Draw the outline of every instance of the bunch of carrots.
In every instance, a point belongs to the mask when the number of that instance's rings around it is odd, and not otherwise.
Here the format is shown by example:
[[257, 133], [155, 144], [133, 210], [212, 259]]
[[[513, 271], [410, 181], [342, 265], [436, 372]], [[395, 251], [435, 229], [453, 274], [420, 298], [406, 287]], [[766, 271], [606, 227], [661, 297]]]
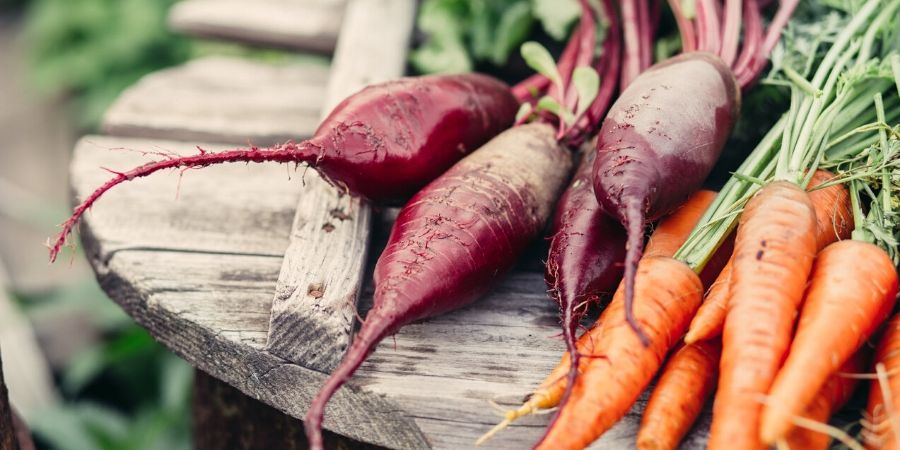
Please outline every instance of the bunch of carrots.
[[[646, 339], [631, 329], [627, 323], [628, 295], [624, 281], [596, 323], [577, 340], [575, 359], [568, 354], [522, 406], [507, 413], [504, 421], [483, 437], [482, 442], [522, 416], [557, 407], [556, 415], [536, 448], [585, 448], [624, 416], [655, 377], [659, 377], [645, 408], [635, 446], [642, 449], [676, 449], [714, 393], [712, 421], [708, 444], [711, 449], [827, 448], [832, 437], [852, 448], [862, 448], [856, 440], [824, 422], [849, 399], [858, 378], [877, 377], [865, 344], [875, 337], [895, 308], [898, 288], [896, 239], [897, 178], [894, 174], [900, 140], [900, 47], [900, 2], [873, 0], [846, 14], [833, 13], [831, 33], [820, 37], [814, 49], [792, 50], [810, 41], [800, 24], [789, 32], [780, 57], [766, 81], [787, 86], [791, 93], [790, 109], [769, 132], [717, 195], [698, 191], [687, 204], [660, 222], [637, 267], [633, 295], [634, 316]], [[864, 428], [869, 446], [892, 448], [900, 417], [892, 414], [900, 405], [900, 381], [893, 382], [891, 370], [900, 371], [890, 348], [900, 344], [893, 324], [886, 330], [873, 364], [883, 364], [880, 386], [874, 386]]]
[[[375, 302], [344, 358], [309, 407], [306, 422], [311, 448], [320, 448], [327, 402], [383, 340], [406, 324], [462, 307], [486, 293], [550, 223], [551, 244], [545, 272], [551, 298], [558, 304], [567, 352], [541, 385], [478, 442], [486, 441], [522, 416], [557, 408], [536, 449], [581, 449], [618, 423], [656, 378], [635, 443], [641, 449], [676, 449], [714, 395], [710, 449], [826, 448], [832, 438], [859, 449], [859, 441], [826, 422], [849, 399], [860, 378], [874, 381], [860, 436], [871, 447], [900, 448], [900, 321], [890, 318], [896, 305], [900, 192], [895, 171], [900, 154], [900, 0], [808, 2], [807, 12], [787, 26], [800, 0], [783, 0], [769, 10], [758, 0], [670, 0], [668, 4], [680, 34], [682, 54], [653, 63], [652, 47], [661, 5], [654, 0], [579, 0], [582, 16], [558, 61], [537, 43], [525, 43], [521, 56], [538, 73], [515, 86], [478, 74], [413, 77], [369, 87], [340, 103], [308, 141], [163, 159], [120, 173], [82, 200], [50, 249], [54, 260], [81, 215], [114, 186], [167, 169], [183, 170], [230, 162], [308, 163], [339, 189], [376, 203], [403, 204], [387, 245], [375, 267]], [[790, 91], [790, 106], [718, 193], [700, 189], [720, 156], [741, 110], [741, 97], [761, 81]], [[605, 306], [595, 324], [576, 336], [591, 304]], [[865, 344], [881, 339], [873, 356]], [[656, 228], [645, 243], [645, 231], [652, 222]]]

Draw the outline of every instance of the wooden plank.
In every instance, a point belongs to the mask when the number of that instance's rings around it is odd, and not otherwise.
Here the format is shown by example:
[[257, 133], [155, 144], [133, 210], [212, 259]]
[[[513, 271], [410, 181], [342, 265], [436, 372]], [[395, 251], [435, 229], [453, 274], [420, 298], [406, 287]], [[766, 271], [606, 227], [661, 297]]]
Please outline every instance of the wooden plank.
[[169, 14], [169, 25], [174, 30], [200, 37], [217, 38], [257, 45], [281, 47], [325, 53], [329, 53], [334, 49], [343, 11], [343, 0], [186, 0], [174, 5]]
[[[267, 348], [272, 354], [316, 370], [329, 371], [335, 367], [348, 347], [356, 315], [356, 305], [365, 265], [371, 214], [370, 208], [358, 198], [343, 197], [331, 186], [316, 176], [311, 176], [296, 211], [290, 244], [285, 255], [272, 308]], [[415, 10], [415, 0], [351, 0], [348, 5], [333, 64], [325, 102], [325, 111], [329, 111], [344, 98], [369, 84], [402, 76]]]
[[313, 61], [280, 65], [275, 65], [225, 57], [209, 57], [147, 75], [121, 95], [106, 112], [103, 122], [104, 131], [112, 135], [228, 143], [265, 145], [310, 137], [318, 125], [329, 71], [327, 66]]
[[[227, 450], [251, 448], [289, 450], [306, 450], [308, 446], [302, 421], [286, 415], [275, 409], [245, 395], [238, 390], [200, 370], [196, 370], [192, 394], [192, 432], [193, 448], [197, 450]], [[350, 441], [334, 433], [324, 432], [325, 448], [335, 449], [376, 450], [384, 448]]]
[[[179, 201], [173, 198], [175, 177], [158, 177], [135, 181], [110, 192], [87, 217], [82, 230], [87, 253], [105, 291], [157, 339], [198, 368], [293, 417], [301, 419], [326, 373], [291, 363], [265, 350], [273, 291], [288, 241], [286, 224], [298, 197], [298, 177], [288, 180], [281, 167], [270, 165], [212, 167], [186, 176]], [[536, 386], [558, 361], [564, 347], [559, 340], [555, 305], [547, 300], [542, 275], [532, 272], [511, 274], [486, 298], [462, 310], [405, 327], [396, 336], [383, 342], [347, 388], [340, 390], [327, 409], [325, 428], [355, 440], [393, 448], [467, 449], [500, 418], [488, 404], [489, 399], [511, 406]], [[109, 152], [105, 147], [180, 147], [187, 144], [92, 137], [76, 149], [72, 178], [75, 196], [81, 198], [107, 176], [97, 166], [128, 167], [143, 158], [130, 152]], [[526, 417], [483, 447], [487, 449], [519, 449], [529, 447], [540, 434], [549, 416]], [[592, 448], [605, 450], [631, 447], [640, 405]], [[683, 449], [701, 449], [708, 422], [704, 422]], [[371, 285], [363, 290], [362, 312], [371, 302]], [[253, 204], [265, 203], [270, 213]]]

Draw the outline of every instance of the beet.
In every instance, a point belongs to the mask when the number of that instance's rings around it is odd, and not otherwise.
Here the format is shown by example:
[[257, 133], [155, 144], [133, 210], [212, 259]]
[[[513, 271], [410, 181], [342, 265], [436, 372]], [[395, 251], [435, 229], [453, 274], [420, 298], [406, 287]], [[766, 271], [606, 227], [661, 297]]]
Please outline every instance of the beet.
[[147, 176], [160, 170], [194, 168], [229, 162], [253, 162], [308, 163], [322, 174], [324, 178], [350, 192], [376, 202], [392, 202], [407, 198], [467, 154], [512, 124], [518, 107], [507, 85], [491, 77], [475, 74], [411, 77], [370, 86], [349, 97], [339, 104], [323, 122], [311, 139], [300, 143], [288, 143], [266, 148], [254, 147], [211, 153], [202, 150], [197, 154], [151, 162], [126, 172], [114, 172], [116, 176], [101, 186], [76, 207], [51, 248], [50, 259], [54, 261], [68, 234], [84, 212], [109, 189], [123, 182]]
[[347, 381], [380, 341], [408, 323], [459, 308], [472, 302], [489, 290], [496, 280], [510, 270], [524, 249], [542, 231], [563, 188], [572, 165], [571, 153], [557, 142], [555, 129], [548, 124], [536, 123], [515, 127], [501, 134], [458, 163], [419, 192], [401, 209], [392, 230], [387, 246], [376, 264], [374, 304], [342, 362], [328, 379], [312, 403], [304, 420], [311, 449], [320, 449], [322, 445], [321, 428], [326, 402]]
[[717, 55], [701, 52], [691, 52], [672, 58], [652, 67], [635, 79], [612, 106], [598, 135], [593, 184], [596, 197], [603, 210], [623, 224], [628, 233], [625, 267], [625, 292], [627, 321], [644, 337], [633, 318], [631, 308], [636, 268], [642, 254], [645, 225], [678, 207], [699, 188], [714, 166], [737, 119], [740, 107], [740, 90], [730, 68]]

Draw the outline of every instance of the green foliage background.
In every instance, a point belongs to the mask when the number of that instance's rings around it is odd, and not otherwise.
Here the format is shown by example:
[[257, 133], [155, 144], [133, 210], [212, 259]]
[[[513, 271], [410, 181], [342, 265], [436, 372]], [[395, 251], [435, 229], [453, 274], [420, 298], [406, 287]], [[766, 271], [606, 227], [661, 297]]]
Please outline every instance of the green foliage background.
[[572, 25], [580, 16], [580, 9], [577, 0], [426, 0], [421, 4], [417, 24], [419, 31], [426, 36], [425, 40], [411, 55], [411, 63], [416, 70], [423, 73], [442, 73], [465, 72], [472, 71], [477, 63], [486, 63], [496, 67], [503, 66], [523, 42], [535, 33], [535, 24], [540, 23], [542, 31], [555, 41], [563, 41], [567, 36]]
[[231, 44], [194, 40], [168, 31], [165, 21], [168, 10], [178, 0], [30, 0], [26, 16], [26, 41], [29, 47], [34, 86], [47, 95], [70, 95], [72, 110], [78, 125], [85, 129], [95, 129], [108, 106], [125, 88], [133, 84], [142, 76], [160, 69], [182, 63], [192, 58], [213, 54], [242, 56], [273, 61], [289, 60], [298, 57], [282, 51], [253, 49]]

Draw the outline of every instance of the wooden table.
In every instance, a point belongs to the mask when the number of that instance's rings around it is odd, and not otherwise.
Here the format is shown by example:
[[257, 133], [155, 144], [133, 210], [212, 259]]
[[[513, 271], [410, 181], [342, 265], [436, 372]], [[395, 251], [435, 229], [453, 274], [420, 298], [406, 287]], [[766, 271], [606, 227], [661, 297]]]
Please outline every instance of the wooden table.
[[[139, 179], [112, 190], [86, 217], [80, 230], [83, 244], [103, 290], [161, 343], [202, 371], [232, 387], [290, 417], [302, 418], [313, 395], [347, 346], [357, 309], [364, 315], [372, 298], [366, 249], [376, 256], [384, 244], [392, 210], [372, 212], [357, 200], [336, 195], [310, 171], [279, 166], [235, 164]], [[230, 38], [280, 45], [309, 41], [304, 49], [323, 52], [326, 42], [337, 42], [331, 68], [304, 65], [274, 66], [230, 59], [206, 59], [150, 75], [126, 92], [107, 113], [103, 136], [83, 137], [76, 149], [71, 171], [74, 199], [81, 199], [110, 176], [101, 167], [123, 169], [159, 156], [147, 152], [192, 153], [199, 146], [211, 152], [249, 141], [260, 145], [310, 135], [323, 109], [364, 84], [402, 74], [415, 6], [413, 0], [350, 0], [345, 11], [332, 0], [297, 0], [283, 15], [298, 14], [303, 3], [327, 9], [344, 20], [335, 39], [333, 26], [320, 26], [321, 36], [274, 37], [265, 20], [245, 22], [239, 32], [227, 30], [232, 22], [212, 14], [207, 22], [190, 8], [209, 6], [205, 0], [188, 0], [174, 10], [171, 22], [179, 29]], [[349, 384], [334, 397], [327, 410], [325, 428], [355, 441], [402, 449], [455, 449], [472, 447], [475, 439], [501, 418], [489, 401], [511, 406], [518, 403], [557, 362], [564, 349], [558, 335], [557, 309], [548, 299], [538, 264], [525, 265], [502, 281], [490, 295], [468, 308], [403, 328], [394, 339], [385, 340]], [[483, 448], [527, 449], [541, 433], [548, 416], [523, 418]], [[591, 448], [631, 448], [639, 416], [635, 410]], [[683, 448], [702, 448], [707, 423], [702, 423]], [[222, 2], [230, 8], [257, 9], [256, 2]], [[247, 422], [262, 412], [245, 404]], [[224, 444], [197, 443], [211, 449]], [[292, 2], [268, 0], [267, 5]]]

